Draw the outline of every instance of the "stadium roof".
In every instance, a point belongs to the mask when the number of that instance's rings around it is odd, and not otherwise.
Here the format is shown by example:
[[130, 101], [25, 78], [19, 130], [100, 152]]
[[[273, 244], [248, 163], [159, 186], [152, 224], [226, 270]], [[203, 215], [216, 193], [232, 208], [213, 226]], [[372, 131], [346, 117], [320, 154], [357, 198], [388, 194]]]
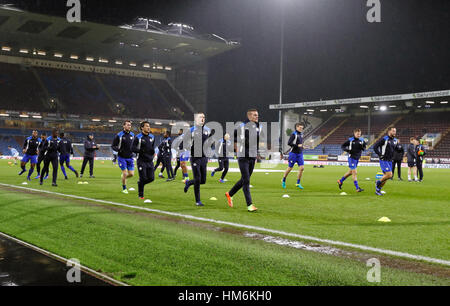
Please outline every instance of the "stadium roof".
[[125, 26], [120, 27], [90, 22], [70, 23], [64, 18], [27, 12], [8, 6], [0, 6], [0, 45], [10, 47], [12, 53], [17, 52], [21, 49], [45, 51], [47, 57], [53, 57], [55, 53], [64, 55], [59, 60], [70, 60], [72, 54], [78, 55], [80, 60], [84, 60], [88, 57], [93, 57], [97, 62], [100, 58], [108, 60], [108, 64], [113, 65], [116, 60], [136, 63], [138, 68], [145, 64], [156, 64], [171, 67], [178, 67], [192, 64], [209, 58], [238, 47], [238, 43], [223, 39], [213, 34], [207, 35], [186, 35], [181, 30], [179, 34], [168, 30], [151, 28], [147, 29]]
[[270, 109], [275, 110], [292, 109], [296, 108], [317, 107], [334, 107], [342, 105], [373, 104], [383, 102], [400, 102], [404, 101], [408, 102], [416, 101], [425, 102], [430, 99], [436, 99], [445, 98], [450, 96], [450, 90], [442, 90], [440, 91], [424, 92], [418, 93], [400, 94], [394, 95], [376, 96], [355, 98], [345, 99], [338, 99], [318, 101], [303, 102], [284, 104], [274, 104], [270, 105]]

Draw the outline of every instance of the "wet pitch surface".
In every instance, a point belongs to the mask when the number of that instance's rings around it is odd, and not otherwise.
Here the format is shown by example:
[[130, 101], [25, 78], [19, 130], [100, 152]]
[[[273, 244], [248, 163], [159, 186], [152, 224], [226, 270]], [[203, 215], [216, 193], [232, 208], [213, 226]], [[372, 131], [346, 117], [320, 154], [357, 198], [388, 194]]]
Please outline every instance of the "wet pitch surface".
[[[110, 286], [112, 285], [91, 275], [81, 271], [80, 282], [76, 282], [70, 283], [67, 279], [67, 274], [72, 267], [67, 267], [64, 263], [0, 235], [0, 286]], [[73, 270], [68, 275], [74, 276]]]

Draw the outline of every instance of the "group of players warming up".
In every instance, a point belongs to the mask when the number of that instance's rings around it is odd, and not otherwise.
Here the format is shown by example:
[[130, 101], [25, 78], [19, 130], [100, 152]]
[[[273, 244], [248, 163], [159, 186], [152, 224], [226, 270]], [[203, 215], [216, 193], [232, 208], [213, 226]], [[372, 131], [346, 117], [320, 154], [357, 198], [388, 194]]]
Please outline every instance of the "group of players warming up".
[[[136, 136], [132, 131], [132, 123], [128, 120], [124, 122], [122, 131], [115, 135], [111, 147], [121, 172], [122, 192], [128, 195], [127, 180], [134, 176], [134, 155], [136, 155], [139, 176], [138, 185], [138, 194], [140, 199], [144, 199], [144, 187], [155, 180], [155, 171], [162, 162], [161, 174], [166, 168], [169, 182], [174, 180], [177, 171], [180, 167], [183, 174], [184, 190], [186, 194], [193, 185], [196, 206], [203, 206], [200, 195], [200, 186], [206, 183], [207, 175], [208, 154], [205, 150], [205, 144], [211, 136], [211, 131], [205, 124], [206, 118], [204, 113], [196, 113], [194, 119], [194, 124], [186, 135], [180, 129], [175, 142], [178, 146], [177, 165], [174, 172], [171, 165], [173, 140], [169, 131], [165, 132], [163, 141], [156, 147], [155, 136], [151, 134], [150, 122], [146, 121], [140, 123], [140, 133]], [[21, 175], [26, 172], [26, 163], [31, 163], [26, 180], [30, 180], [36, 166], [41, 186], [48, 175], [50, 163], [53, 166], [52, 186], [57, 186], [58, 159], [63, 176], [68, 179], [65, 166], [77, 176], [82, 177], [88, 162], [90, 167], [90, 177], [93, 178], [93, 167], [95, 152], [99, 147], [95, 142], [93, 134], [89, 134], [84, 144], [85, 151], [80, 175], [70, 164], [70, 155], [73, 155], [73, 144], [62, 132], [58, 137], [58, 131], [53, 128], [51, 136], [47, 137], [44, 132], [38, 139], [38, 131], [33, 131], [31, 136], [26, 139], [23, 148], [24, 157], [21, 162]], [[218, 156], [219, 167], [211, 171], [211, 178], [218, 172], [222, 172], [219, 182], [224, 183], [229, 167], [229, 157], [236, 153], [241, 177], [225, 195], [229, 206], [233, 207], [233, 196], [242, 189], [249, 212], [257, 211], [250, 192], [250, 180], [257, 161], [260, 134], [259, 115], [257, 109], [249, 109], [247, 113], [247, 118], [234, 132], [234, 144], [230, 140], [230, 135], [226, 134], [219, 142], [216, 152]], [[399, 172], [399, 179], [401, 179], [400, 169], [401, 163], [396, 162], [399, 156], [403, 158], [404, 150], [396, 136], [396, 127], [389, 127], [386, 135], [374, 144], [373, 150], [378, 155], [383, 175], [375, 184], [375, 193], [379, 196], [383, 195], [382, 189], [388, 180], [393, 178], [393, 169], [398, 164]], [[356, 192], [365, 191], [358, 185], [357, 167], [362, 154], [367, 148], [367, 142], [362, 138], [360, 129], [355, 129], [352, 136], [342, 146], [342, 150], [348, 153], [348, 163], [349, 169], [337, 182], [340, 190], [348, 177], [352, 177]], [[300, 182], [304, 171], [303, 144], [303, 125], [297, 122], [287, 144], [291, 147], [289, 153], [288, 166], [282, 178], [282, 188], [286, 189], [286, 180], [296, 163], [299, 167], [296, 188], [304, 189]], [[410, 172], [414, 172], [414, 181], [422, 181], [423, 175], [422, 166], [426, 148], [416, 139], [411, 137], [407, 152], [408, 166], [408, 180], [412, 181]], [[191, 164], [193, 179], [189, 179], [186, 163], [189, 159]], [[10, 148], [17, 160], [18, 152]], [[158, 158], [156, 164], [152, 163], [156, 153]], [[40, 166], [41, 162], [45, 163], [41, 171]]]

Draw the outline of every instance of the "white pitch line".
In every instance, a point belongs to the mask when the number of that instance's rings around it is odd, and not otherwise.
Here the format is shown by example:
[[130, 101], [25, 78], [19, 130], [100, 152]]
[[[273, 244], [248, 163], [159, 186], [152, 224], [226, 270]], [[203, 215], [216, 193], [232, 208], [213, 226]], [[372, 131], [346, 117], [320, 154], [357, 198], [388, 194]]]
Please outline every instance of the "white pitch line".
[[[47, 256], [55, 258], [64, 263], [66, 263], [70, 260], [63, 257], [43, 249], [36, 246], [28, 243], [24, 241], [11, 236], [2, 232], [0, 232], [0, 236], [2, 236], [29, 248]], [[129, 285], [121, 282], [108, 276], [98, 272], [80, 264], [80, 269], [83, 271], [88, 272], [97, 276], [98, 278], [110, 281], [112, 283], [123, 286], [129, 286]]]
[[448, 260], [440, 259], [418, 255], [367, 246], [356, 244], [319, 238], [311, 236], [287, 232], [260, 227], [213, 219], [200, 217], [155, 209], [154, 209], [109, 201], [95, 199], [79, 196], [48, 191], [0, 183], [0, 186], [9, 187], [19, 189], [29, 190], [37, 192], [51, 194], [71, 198], [106, 204], [157, 213], [167, 215], [179, 217], [187, 219], [225, 225], [274, 234], [291, 237], [328, 244], [346, 247], [388, 255], [433, 263], [450, 266], [450, 261]]

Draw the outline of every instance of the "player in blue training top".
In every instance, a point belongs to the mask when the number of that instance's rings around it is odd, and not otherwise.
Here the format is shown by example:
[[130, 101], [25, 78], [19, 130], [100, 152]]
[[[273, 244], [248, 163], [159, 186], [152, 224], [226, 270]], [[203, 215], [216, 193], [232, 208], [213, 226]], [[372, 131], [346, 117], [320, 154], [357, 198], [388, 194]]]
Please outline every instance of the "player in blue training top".
[[375, 153], [379, 156], [380, 162], [380, 166], [384, 174], [384, 175], [381, 179], [376, 181], [376, 194], [382, 197], [383, 193], [381, 191], [382, 187], [385, 185], [386, 181], [392, 177], [392, 162], [394, 151], [398, 151], [401, 150], [400, 146], [397, 139], [395, 138], [396, 134], [396, 128], [392, 126], [388, 128], [388, 134], [382, 138], [375, 144], [373, 148]]
[[34, 171], [35, 167], [37, 163], [37, 159], [39, 151], [39, 146], [41, 141], [38, 137], [38, 133], [35, 129], [34, 131], [33, 129], [32, 136], [26, 138], [26, 139], [23, 146], [23, 151], [24, 155], [21, 162], [21, 166], [22, 170], [19, 174], [20, 175], [27, 171], [25, 167], [28, 162], [30, 162], [30, 169], [28, 173], [27, 180], [29, 181], [31, 180], [31, 176]]
[[123, 193], [128, 194], [127, 185], [126, 187], [127, 178], [130, 178], [134, 176], [134, 162], [132, 148], [132, 144], [134, 140], [134, 133], [131, 132], [132, 126], [131, 121], [127, 120], [123, 124], [123, 131], [119, 132], [115, 137], [112, 144], [112, 150], [118, 152], [118, 164], [122, 172], [122, 181]]
[[291, 148], [288, 161], [289, 161], [288, 167], [285, 172], [282, 181], [282, 186], [285, 190], [286, 186], [286, 179], [296, 163], [298, 164], [299, 168], [296, 187], [301, 188], [299, 189], [304, 189], [301, 184], [301, 180], [304, 169], [303, 144], [303, 130], [304, 126], [300, 123], [295, 124], [295, 131], [291, 135], [289, 139], [288, 144]]
[[341, 147], [343, 151], [347, 152], [349, 155], [348, 161], [349, 169], [342, 178], [337, 181], [339, 189], [342, 189], [343, 182], [350, 176], [352, 176], [357, 193], [365, 190], [359, 187], [357, 177], [357, 168], [362, 152], [367, 148], [367, 144], [363, 138], [361, 138], [361, 130], [358, 128], [353, 131], [354, 137], [349, 138]]
[[73, 172], [74, 172], [77, 178], [79, 175], [77, 171], [70, 165], [70, 155], [74, 155], [72, 143], [69, 139], [68, 140], [65, 136], [64, 132], [61, 132], [60, 135], [61, 140], [60, 141], [60, 154], [59, 158], [60, 162], [60, 166], [66, 180], [68, 179], [65, 169], [64, 164], [65, 163], [67, 167], [68, 168]]

